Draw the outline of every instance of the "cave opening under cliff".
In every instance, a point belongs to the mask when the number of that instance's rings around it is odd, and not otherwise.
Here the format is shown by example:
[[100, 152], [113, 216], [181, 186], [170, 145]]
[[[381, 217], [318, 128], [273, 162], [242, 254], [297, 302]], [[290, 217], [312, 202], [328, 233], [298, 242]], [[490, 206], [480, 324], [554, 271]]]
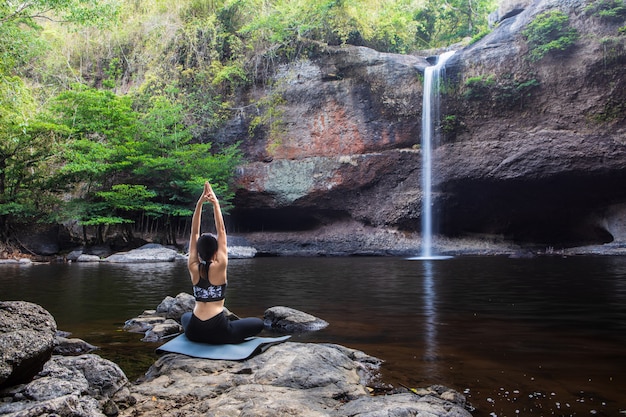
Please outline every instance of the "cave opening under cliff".
[[441, 204], [440, 215], [440, 230], [443, 235], [454, 236], [473, 234], [498, 235], [521, 244], [563, 247], [610, 243], [614, 238], [602, 223], [602, 212], [612, 203], [626, 200], [626, 190], [623, 190], [623, 178], [610, 177], [594, 178], [572, 175], [555, 178], [527, 180], [496, 181], [465, 181], [446, 185], [445, 194], [449, 197]]

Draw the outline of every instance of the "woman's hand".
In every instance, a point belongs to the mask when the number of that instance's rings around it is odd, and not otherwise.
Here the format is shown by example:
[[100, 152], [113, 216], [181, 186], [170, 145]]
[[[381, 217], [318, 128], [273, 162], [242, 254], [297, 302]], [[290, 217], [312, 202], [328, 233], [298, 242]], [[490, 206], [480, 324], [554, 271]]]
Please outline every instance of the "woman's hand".
[[207, 181], [204, 186], [203, 200], [209, 202], [210, 202], [215, 205], [219, 202], [209, 182]]

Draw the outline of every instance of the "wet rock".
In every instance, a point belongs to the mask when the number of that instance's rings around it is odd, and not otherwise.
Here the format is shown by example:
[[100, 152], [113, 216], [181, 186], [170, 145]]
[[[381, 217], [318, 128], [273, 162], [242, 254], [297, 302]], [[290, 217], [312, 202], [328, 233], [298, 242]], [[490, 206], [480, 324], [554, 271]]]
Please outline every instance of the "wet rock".
[[0, 387], [26, 382], [39, 372], [44, 364], [51, 356], [55, 345], [56, 323], [53, 317], [43, 308], [35, 304], [22, 301], [2, 301], [0, 305]]
[[81, 339], [77, 338], [68, 338], [61, 336], [57, 335], [56, 340], [56, 344], [52, 353], [58, 355], [63, 355], [67, 356], [84, 354], [92, 351], [98, 349], [97, 347], [88, 343]]
[[265, 326], [277, 330], [288, 333], [295, 333], [320, 330], [328, 326], [328, 322], [304, 312], [287, 307], [279, 306], [275, 306], [266, 310], [264, 314], [264, 320]]
[[130, 332], [137, 333], [144, 333], [150, 330], [155, 326], [164, 322], [166, 318], [162, 316], [155, 313], [151, 314], [145, 314], [145, 313], [137, 317], [127, 320], [123, 326], [123, 330]]

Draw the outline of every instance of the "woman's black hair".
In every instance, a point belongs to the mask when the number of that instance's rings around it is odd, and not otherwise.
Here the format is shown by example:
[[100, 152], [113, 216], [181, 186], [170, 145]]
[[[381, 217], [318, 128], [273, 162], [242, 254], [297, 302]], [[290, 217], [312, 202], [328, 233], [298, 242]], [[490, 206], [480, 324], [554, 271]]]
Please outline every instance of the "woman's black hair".
[[217, 239], [215, 235], [208, 233], [204, 233], [198, 238], [197, 245], [197, 251], [199, 256], [206, 262], [210, 262], [217, 250], [218, 246]]

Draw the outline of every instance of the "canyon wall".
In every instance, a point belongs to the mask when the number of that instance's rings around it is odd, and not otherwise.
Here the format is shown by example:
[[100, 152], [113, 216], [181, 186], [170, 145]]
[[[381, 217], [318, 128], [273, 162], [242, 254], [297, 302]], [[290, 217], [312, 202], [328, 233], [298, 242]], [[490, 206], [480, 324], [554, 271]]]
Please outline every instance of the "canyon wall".
[[[503, 2], [496, 16], [497, 25], [491, 33], [471, 46], [460, 47], [447, 64], [439, 130], [440, 138], [434, 149], [434, 205], [439, 233], [449, 238], [481, 236], [528, 244], [567, 246], [626, 241], [626, 54], [625, 20], [607, 20], [589, 12], [587, 0], [553, 1]], [[327, 234], [341, 235], [342, 252], [358, 253], [363, 244], [358, 233], [382, 233], [381, 246], [400, 239], [419, 240], [422, 197], [420, 139], [423, 69], [434, 62], [435, 56], [384, 54], [367, 48], [351, 46], [333, 47], [317, 45], [310, 57], [277, 67], [270, 83], [256, 86], [249, 94], [267, 106], [240, 113], [218, 136], [219, 141], [230, 142], [247, 137], [241, 144], [247, 158], [238, 175], [239, 187], [230, 219], [231, 231], [278, 244], [289, 238], [304, 246], [324, 239]], [[523, 30], [535, 17], [548, 10], [560, 10], [569, 17], [569, 23], [580, 36], [570, 49], [531, 62]]]

